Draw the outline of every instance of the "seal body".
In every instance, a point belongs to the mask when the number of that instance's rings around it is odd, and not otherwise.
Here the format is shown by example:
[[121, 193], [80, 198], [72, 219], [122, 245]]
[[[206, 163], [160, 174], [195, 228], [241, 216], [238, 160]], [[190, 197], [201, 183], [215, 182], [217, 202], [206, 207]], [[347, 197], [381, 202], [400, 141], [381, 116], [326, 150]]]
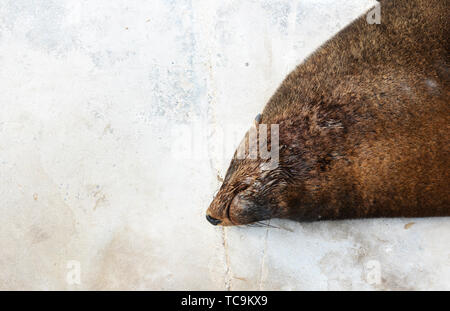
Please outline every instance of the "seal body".
[[263, 112], [257, 119], [257, 124], [277, 124], [279, 128], [279, 162], [277, 168], [263, 171], [262, 166], [267, 160], [234, 157], [221, 187], [207, 211], [207, 217], [213, 224], [230, 225], [246, 224], [275, 217], [302, 221], [378, 217], [411, 217], [450, 216], [450, 94], [449, 25], [450, 9], [447, 1], [435, 0], [381, 1], [381, 24], [368, 24], [364, 15], [338, 33], [289, 74], [267, 104]]

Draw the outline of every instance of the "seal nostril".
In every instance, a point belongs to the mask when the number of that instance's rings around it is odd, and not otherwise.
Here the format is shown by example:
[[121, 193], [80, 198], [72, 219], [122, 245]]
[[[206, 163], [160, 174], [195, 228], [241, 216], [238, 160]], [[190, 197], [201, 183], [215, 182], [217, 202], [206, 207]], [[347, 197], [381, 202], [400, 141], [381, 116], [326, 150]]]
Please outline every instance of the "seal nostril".
[[209, 215], [206, 215], [206, 218], [211, 224], [216, 225], [220, 224], [221, 222], [221, 220], [214, 218]]

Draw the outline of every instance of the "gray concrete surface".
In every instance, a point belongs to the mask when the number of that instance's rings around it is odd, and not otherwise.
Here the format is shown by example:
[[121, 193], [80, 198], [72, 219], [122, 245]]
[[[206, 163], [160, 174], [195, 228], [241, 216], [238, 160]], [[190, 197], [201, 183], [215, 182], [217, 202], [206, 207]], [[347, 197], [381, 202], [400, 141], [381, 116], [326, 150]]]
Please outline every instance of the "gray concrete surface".
[[204, 218], [205, 211], [220, 184], [235, 146], [287, 73], [326, 40], [373, 5], [374, 1], [289, 0], [177, 1], [162, 0], [140, 1], [1, 0], [0, 8], [0, 289], [159, 289], [196, 290], [217, 289], [345, 290], [450, 289], [450, 218], [400, 219], [303, 223], [275, 220], [270, 223], [277, 228], [220, 228], [209, 225]]

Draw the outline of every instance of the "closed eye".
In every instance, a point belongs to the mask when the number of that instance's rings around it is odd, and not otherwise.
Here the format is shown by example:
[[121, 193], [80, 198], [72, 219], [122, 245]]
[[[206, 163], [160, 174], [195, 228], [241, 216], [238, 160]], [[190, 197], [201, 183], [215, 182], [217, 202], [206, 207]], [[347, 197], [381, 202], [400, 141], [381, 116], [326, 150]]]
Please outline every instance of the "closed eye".
[[231, 204], [237, 195], [241, 192], [245, 190], [249, 187], [249, 184], [246, 184], [240, 183], [232, 189], [232, 193], [233, 195], [231, 199], [232, 200], [229, 200], [225, 210], [226, 214], [226, 216], [231, 223], [234, 224], [230, 216], [230, 208]]
[[224, 182], [225, 183], [227, 183], [231, 177], [235, 172], [237, 169], [239, 165], [240, 160], [233, 159], [231, 162], [229, 167], [225, 175]]

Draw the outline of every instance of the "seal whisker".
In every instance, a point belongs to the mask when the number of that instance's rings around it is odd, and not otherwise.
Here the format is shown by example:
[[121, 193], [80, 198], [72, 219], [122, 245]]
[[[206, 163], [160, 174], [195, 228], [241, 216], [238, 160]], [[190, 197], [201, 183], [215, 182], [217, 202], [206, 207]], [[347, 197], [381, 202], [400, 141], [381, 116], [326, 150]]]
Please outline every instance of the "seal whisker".
[[259, 222], [255, 222], [257, 223], [263, 227], [272, 228], [280, 229], [282, 228], [277, 226], [271, 225], [271, 224], [267, 222], [268, 223], [261, 222], [263, 221], [257, 221]]

